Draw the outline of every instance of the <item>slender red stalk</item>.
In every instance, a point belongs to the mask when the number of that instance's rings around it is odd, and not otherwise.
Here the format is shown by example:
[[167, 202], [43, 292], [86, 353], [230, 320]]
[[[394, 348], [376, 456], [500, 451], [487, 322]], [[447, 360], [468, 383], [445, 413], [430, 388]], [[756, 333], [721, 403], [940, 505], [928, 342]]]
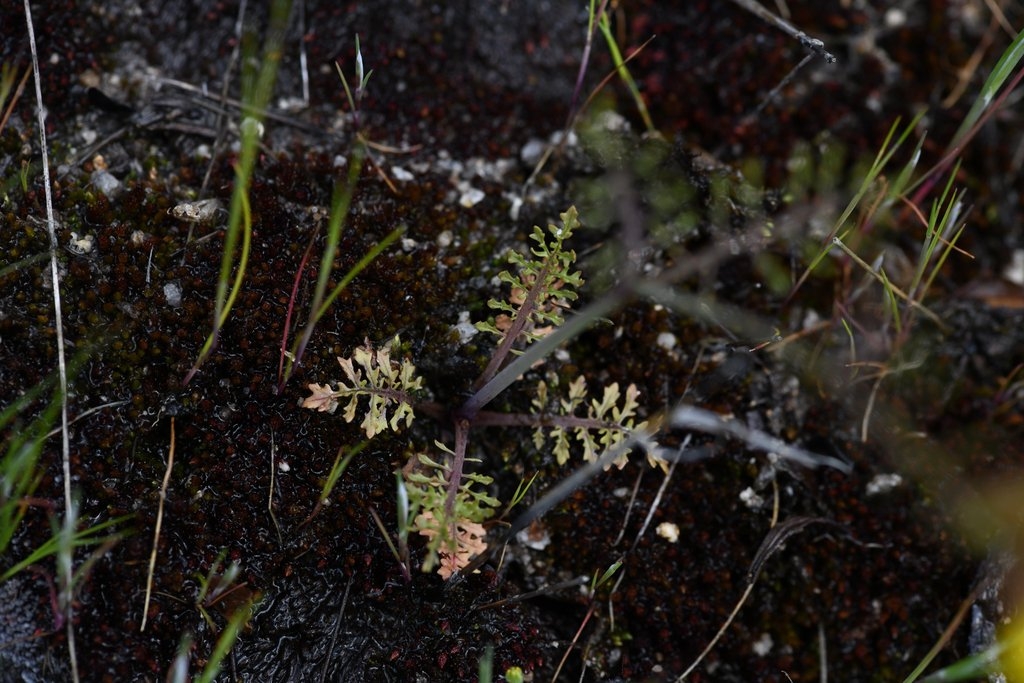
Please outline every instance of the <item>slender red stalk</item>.
[[[287, 351], [288, 339], [292, 316], [297, 298], [298, 290], [302, 275], [306, 268], [314, 245], [316, 233], [314, 233], [311, 237], [308, 245], [299, 264], [295, 277], [284, 324], [280, 352], [277, 392], [280, 393], [288, 379], [284, 374], [284, 363]], [[294, 361], [298, 362], [299, 358]]]

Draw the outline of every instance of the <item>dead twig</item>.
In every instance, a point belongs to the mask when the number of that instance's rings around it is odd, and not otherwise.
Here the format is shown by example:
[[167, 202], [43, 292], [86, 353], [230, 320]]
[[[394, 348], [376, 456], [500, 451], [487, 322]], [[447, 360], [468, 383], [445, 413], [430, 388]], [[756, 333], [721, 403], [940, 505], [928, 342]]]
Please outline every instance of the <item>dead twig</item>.
[[151, 599], [153, 578], [162, 523], [166, 495], [174, 462], [175, 446], [175, 419], [172, 415], [171, 420], [170, 443], [167, 467], [165, 472], [160, 491], [154, 534], [154, 539], [148, 566], [146, 590], [143, 613], [140, 632], [144, 632], [147, 622], [149, 605]]
[[[24, 6], [32, 60], [42, 161], [42, 168], [47, 219], [47, 231], [50, 242], [50, 259], [61, 405], [62, 465], [64, 492], [65, 521], [70, 523], [74, 516], [74, 508], [71, 489], [70, 450], [67, 382], [67, 368], [60, 288], [60, 277], [57, 258], [58, 250], [45, 125], [45, 109], [43, 103], [38, 55], [30, 1], [24, 0]], [[74, 630], [73, 607], [73, 590], [72, 551], [69, 546], [66, 557], [59, 558], [58, 564], [63, 566], [63, 592], [67, 602], [63, 607], [65, 620], [72, 680], [76, 683], [80, 680], [78, 669]]]
[[773, 14], [754, 0], [732, 0], [732, 2], [782, 31], [798, 41], [807, 50], [822, 57], [826, 62], [831, 64], [837, 61], [836, 57], [826, 50], [823, 41], [809, 36], [785, 20]]

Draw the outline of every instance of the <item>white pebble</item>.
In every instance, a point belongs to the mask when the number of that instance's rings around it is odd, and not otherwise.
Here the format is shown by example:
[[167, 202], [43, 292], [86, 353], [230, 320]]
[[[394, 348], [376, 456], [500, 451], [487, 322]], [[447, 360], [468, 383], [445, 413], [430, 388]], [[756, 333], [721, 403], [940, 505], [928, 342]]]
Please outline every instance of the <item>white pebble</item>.
[[663, 332], [658, 335], [656, 342], [658, 346], [668, 351], [671, 351], [675, 349], [678, 343], [677, 337], [672, 332]]
[[181, 306], [182, 302], [182, 290], [180, 285], [176, 282], [169, 282], [163, 286], [163, 292], [166, 300], [169, 305], [176, 308]]
[[902, 477], [898, 474], [894, 473], [878, 474], [867, 484], [865, 492], [867, 496], [879, 495], [895, 489], [903, 483]]
[[82, 255], [90, 253], [94, 249], [95, 240], [94, 236], [90, 234], [79, 236], [77, 232], [71, 232], [71, 238], [68, 245], [70, 251], [78, 255]]
[[481, 201], [485, 198], [485, 193], [480, 189], [473, 187], [469, 187], [461, 194], [459, 201], [460, 205], [466, 208], [471, 208]]
[[675, 543], [678, 541], [680, 529], [677, 524], [669, 522], [661, 522], [656, 529], [658, 535], [671, 543]]

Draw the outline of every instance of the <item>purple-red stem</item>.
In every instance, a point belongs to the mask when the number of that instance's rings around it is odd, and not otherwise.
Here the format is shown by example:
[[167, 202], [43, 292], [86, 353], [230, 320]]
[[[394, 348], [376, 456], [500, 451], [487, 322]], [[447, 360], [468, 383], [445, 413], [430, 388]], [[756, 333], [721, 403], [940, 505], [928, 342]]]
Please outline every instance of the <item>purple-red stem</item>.
[[[302, 275], [308, 263], [314, 243], [315, 234], [311, 239], [304, 253], [295, 277], [284, 324], [280, 352], [278, 380], [278, 393], [282, 392], [291, 372], [289, 371], [288, 376], [284, 376], [284, 362], [286, 357], [288, 337], [292, 316], [297, 298], [298, 290]], [[293, 360], [293, 365], [299, 361], [301, 356], [297, 355]]]
[[570, 128], [576, 112], [576, 108], [586, 72], [588, 68], [593, 39], [596, 34], [600, 17], [605, 11], [609, 0], [603, 0], [593, 17], [593, 24], [588, 32], [586, 41], [583, 53], [581, 57], [581, 63], [570, 104], [568, 119], [566, 125], [566, 129]]
[[[449, 478], [445, 507], [445, 518], [449, 521], [452, 543], [457, 545], [457, 534], [455, 514], [455, 502], [461, 482], [468, 442], [469, 421], [465, 419], [457, 419], [455, 423], [455, 453]], [[451, 548], [453, 555], [457, 548]]]
[[546, 286], [545, 282], [551, 266], [550, 258], [535, 278], [533, 285], [530, 289], [513, 322], [479, 379], [475, 383], [474, 388], [476, 392], [466, 402], [461, 411], [464, 416], [471, 418], [482, 406], [477, 398], [479, 390], [494, 378], [506, 358], [511, 351], [514, 344], [529, 322], [541, 291]]

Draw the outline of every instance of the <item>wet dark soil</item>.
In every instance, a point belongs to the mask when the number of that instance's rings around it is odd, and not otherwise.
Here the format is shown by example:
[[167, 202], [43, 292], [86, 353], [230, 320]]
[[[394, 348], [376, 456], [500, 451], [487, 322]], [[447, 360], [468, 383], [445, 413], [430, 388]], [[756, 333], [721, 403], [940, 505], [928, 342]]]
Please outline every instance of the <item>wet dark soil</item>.
[[[573, 3], [493, 2], [307, 3], [291, 15], [268, 127], [252, 182], [253, 245], [244, 285], [214, 355], [184, 384], [211, 327], [225, 216], [193, 226], [170, 212], [184, 200], [231, 197], [237, 153], [230, 129], [218, 146], [220, 88], [236, 45], [237, 3], [54, 3], [34, 9], [57, 211], [65, 335], [74, 361], [70, 391], [72, 475], [83, 527], [123, 516], [118, 542], [99, 553], [76, 593], [77, 658], [84, 681], [164, 680], [187, 633], [191, 671], [201, 670], [228, 618], [251, 597], [260, 601], [223, 668], [222, 680], [473, 681], [489, 647], [497, 676], [517, 665], [535, 680], [550, 680], [568, 649], [560, 680], [674, 681], [719, 630], [747, 586], [748, 570], [774, 518], [820, 517], [768, 559], [745, 607], [690, 681], [781, 681], [900, 681], [936, 642], [993, 557], [1018, 543], [1020, 470], [1024, 295], [1007, 268], [1023, 247], [1020, 178], [1024, 125], [1013, 107], [999, 113], [966, 151], [956, 181], [971, 208], [959, 254], [950, 255], [925, 302], [943, 324], [919, 316], [906, 332], [892, 329], [881, 289], [850, 261], [830, 256], [803, 288], [793, 289], [893, 124], [927, 108], [921, 169], [937, 161], [1009, 38], [981, 2], [928, 2], [897, 10], [882, 2], [788, 3], [792, 23], [826, 43], [839, 62], [813, 61], [766, 101], [804, 54], [798, 42], [728, 2], [618, 2], [612, 28], [626, 54], [655, 36], [629, 65], [661, 136], [648, 136], [624, 82], [613, 78], [593, 101], [574, 141], [558, 151], [525, 191], [534, 163], [526, 152], [565, 126], [585, 41], [586, 13]], [[651, 279], [720, 246], [727, 253], [673, 286], [716, 306], [692, 311], [638, 298], [570, 343], [565, 353], [498, 398], [494, 409], [522, 410], [543, 373], [639, 386], [648, 418], [681, 403], [700, 406], [852, 466], [851, 473], [790, 465], [729, 439], [666, 429], [657, 438], [667, 448], [688, 447], [659, 497], [665, 474], [636, 458], [577, 491], [475, 574], [458, 583], [414, 571], [407, 582], [370, 513], [396, 529], [394, 474], [412, 450], [451, 435], [424, 418], [409, 432], [378, 437], [353, 459], [322, 511], [310, 517], [338, 451], [362, 441], [357, 426], [298, 407], [307, 384], [337, 377], [336, 356], [400, 335], [437, 401], [458, 406], [493, 349], [481, 335], [464, 344], [453, 330], [462, 313], [483, 320], [508, 248], [524, 249], [531, 226], [551, 222], [575, 203], [585, 228], [577, 237], [585, 306], [634, 270]], [[31, 87], [1, 132], [0, 393], [5, 407], [56, 371], [49, 261], [18, 262], [49, 251]], [[359, 112], [362, 134], [401, 153], [378, 151], [362, 170], [334, 268], [339, 277], [396, 226], [406, 233], [351, 284], [319, 324], [296, 375], [278, 392], [280, 349], [293, 283], [311, 238], [318, 261], [332, 189], [348, 172], [356, 131], [332, 62], [353, 74], [357, 33], [371, 78]], [[50, 559], [0, 586], [0, 680], [67, 680], [67, 642], [50, 602], [57, 569]], [[571, 472], [516, 431], [475, 431], [471, 453], [505, 502], [523, 475], [541, 472], [527, 505]], [[59, 436], [46, 442], [38, 487], [1, 570], [49, 539], [63, 507]], [[855, 234], [863, 259], [914, 265], [923, 230], [910, 215], [892, 210]], [[979, 603], [932, 666], [955, 662], [979, 642], [978, 624], [1012, 613], [1012, 575], [1002, 613]], [[510, 603], [500, 600], [604, 570], [631, 547], [614, 590], [605, 585], [592, 605], [577, 586]], [[23, 12], [8, 6], [0, 15], [2, 58], [22, 70], [30, 63]], [[172, 433], [175, 448], [146, 628], [141, 630], [147, 567]], [[241, 568], [233, 592], [200, 601], [202, 583], [234, 562]], [[612, 69], [603, 40], [596, 35], [584, 96]], [[295, 308], [304, 320], [317, 273], [306, 271]], [[21, 429], [46, 405], [42, 398], [24, 408]], [[248, 18], [257, 35], [269, 20], [251, 5]], [[309, 103], [303, 100], [301, 44], [308, 67]], [[964, 66], [981, 43], [988, 44], [974, 72]], [[1004, 7], [1010, 26], [1024, 21], [1019, 8]], [[237, 69], [228, 96], [239, 97]]]

